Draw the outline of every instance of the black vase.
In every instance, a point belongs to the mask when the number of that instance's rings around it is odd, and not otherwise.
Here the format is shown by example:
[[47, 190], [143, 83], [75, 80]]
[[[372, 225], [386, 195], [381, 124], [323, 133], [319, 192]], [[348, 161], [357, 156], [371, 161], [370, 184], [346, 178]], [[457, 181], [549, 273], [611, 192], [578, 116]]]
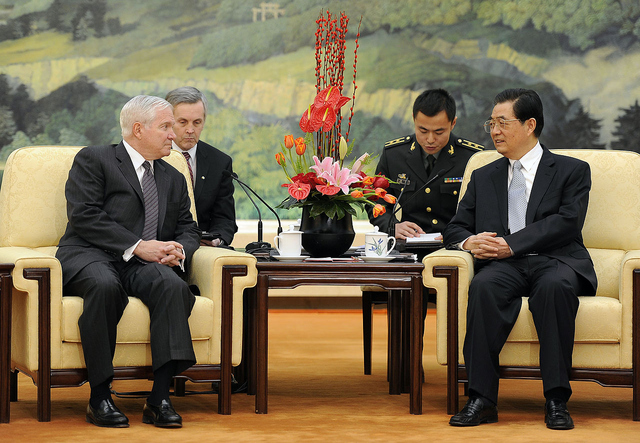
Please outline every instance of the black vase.
[[314, 217], [309, 216], [310, 209], [307, 205], [303, 210], [300, 230], [303, 231], [302, 240], [302, 245], [311, 257], [338, 257], [345, 253], [351, 246], [355, 237], [351, 214], [346, 214], [342, 219], [330, 218], [324, 214]]

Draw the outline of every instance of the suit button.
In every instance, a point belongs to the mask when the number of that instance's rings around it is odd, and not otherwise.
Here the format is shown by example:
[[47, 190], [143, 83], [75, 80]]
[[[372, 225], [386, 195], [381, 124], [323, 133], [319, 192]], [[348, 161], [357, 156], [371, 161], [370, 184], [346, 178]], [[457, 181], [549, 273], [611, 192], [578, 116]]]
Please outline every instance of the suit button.
[[427, 207], [426, 210], [427, 212], [431, 212], [432, 211], [431, 207]]
[[433, 225], [437, 225], [438, 224], [438, 220], [437, 219], [433, 219], [432, 222]]
[[430, 188], [426, 188], [425, 191], [425, 193], [429, 194], [431, 191], [431, 189]]
[[458, 191], [454, 191], [453, 193], [454, 195], [458, 195]]

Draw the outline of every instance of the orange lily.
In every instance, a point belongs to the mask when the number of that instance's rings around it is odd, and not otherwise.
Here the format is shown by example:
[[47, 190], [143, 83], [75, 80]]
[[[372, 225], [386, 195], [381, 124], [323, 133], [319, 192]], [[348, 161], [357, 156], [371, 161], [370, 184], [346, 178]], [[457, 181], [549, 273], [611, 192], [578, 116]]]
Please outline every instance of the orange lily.
[[377, 204], [376, 204], [373, 209], [373, 212], [374, 218], [386, 213], [386, 209], [383, 205]]
[[291, 149], [294, 145], [294, 142], [293, 135], [286, 135], [284, 138], [284, 144], [287, 149]]
[[295, 139], [296, 153], [301, 156], [305, 154], [306, 149], [306, 145], [303, 138], [299, 137], [300, 138]]

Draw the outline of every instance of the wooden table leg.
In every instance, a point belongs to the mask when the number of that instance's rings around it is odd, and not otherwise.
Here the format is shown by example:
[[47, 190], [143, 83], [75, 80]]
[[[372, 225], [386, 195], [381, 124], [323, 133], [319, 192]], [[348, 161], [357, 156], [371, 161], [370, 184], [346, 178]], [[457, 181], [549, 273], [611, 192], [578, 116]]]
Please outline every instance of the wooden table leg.
[[255, 323], [257, 328], [256, 347], [256, 391], [255, 408], [257, 414], [267, 414], [268, 388], [268, 295], [269, 277], [265, 275], [258, 275], [257, 286], [257, 306]]
[[410, 393], [410, 325], [411, 299], [409, 291], [402, 291], [402, 318], [401, 322], [402, 328], [402, 338], [401, 361], [401, 375], [402, 379], [401, 390], [402, 393]]
[[12, 298], [12, 284], [11, 271], [14, 265], [2, 265], [0, 268], [0, 423], [9, 423], [10, 419], [11, 368], [11, 320]]
[[256, 321], [257, 299], [257, 287], [245, 289], [245, 305], [246, 309], [244, 317], [245, 323], [246, 338], [245, 343], [246, 347], [243, 351], [246, 358], [245, 368], [247, 379], [247, 395], [256, 395], [257, 359], [256, 351], [257, 335]]
[[401, 319], [402, 315], [401, 308], [401, 291], [393, 290], [389, 292], [388, 308], [390, 313], [389, 318], [389, 394], [393, 395], [397, 395], [401, 394], [402, 376], [401, 366], [402, 336]]
[[411, 384], [410, 389], [410, 414], [422, 415], [422, 380], [421, 373], [423, 348], [422, 303], [422, 276], [412, 276], [411, 307], [410, 317], [411, 321], [410, 340], [410, 362], [411, 366], [410, 371]]

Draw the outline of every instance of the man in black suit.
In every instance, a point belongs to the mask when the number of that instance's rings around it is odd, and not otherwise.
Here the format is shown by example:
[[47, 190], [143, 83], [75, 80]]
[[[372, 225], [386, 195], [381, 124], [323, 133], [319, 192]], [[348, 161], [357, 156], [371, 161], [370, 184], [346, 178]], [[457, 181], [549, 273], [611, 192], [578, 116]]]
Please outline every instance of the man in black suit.
[[193, 176], [194, 196], [199, 227], [204, 231], [203, 235], [202, 244], [210, 246], [221, 246], [230, 245], [237, 230], [233, 193], [234, 189], [232, 177], [223, 175], [223, 169], [233, 173], [231, 157], [212, 146], [199, 140], [207, 115], [207, 100], [203, 93], [193, 87], [181, 87], [170, 91], [165, 98], [173, 106], [175, 119], [174, 130], [176, 136], [172, 147], [182, 153], [186, 158]]
[[[420, 234], [442, 232], [455, 213], [464, 170], [470, 157], [477, 152], [483, 149], [483, 146], [456, 136], [452, 133], [457, 121], [455, 99], [444, 89], [433, 89], [422, 92], [414, 101], [413, 112], [415, 134], [390, 141], [386, 143], [375, 173], [381, 174], [398, 183], [390, 185], [388, 192], [398, 197], [402, 194], [398, 204], [402, 207], [400, 223], [391, 224], [395, 219], [390, 210], [375, 219], [369, 209], [370, 222], [396, 238], [418, 237]], [[429, 179], [433, 179], [439, 171], [441, 175], [427, 188], [422, 187]]]
[[152, 363], [155, 383], [143, 409], [143, 422], [163, 427], [180, 427], [183, 421], [173, 408], [169, 399], [169, 389], [172, 377], [196, 363], [188, 322], [195, 299], [183, 277], [193, 254], [199, 246], [200, 232], [191, 215], [186, 182], [183, 175], [160, 158], [170, 154], [174, 119], [171, 105], [159, 97], [137, 96], [125, 104], [119, 116], [123, 139], [118, 145], [94, 146], [82, 149], [75, 158], [66, 185], [68, 224], [56, 254], [62, 265], [64, 290], [66, 294], [83, 296], [84, 306], [79, 322], [82, 345], [91, 391], [86, 417], [89, 423], [106, 427], [128, 427], [128, 419], [113, 403], [109, 386], [114, 374], [112, 362], [115, 350], [117, 325], [128, 302], [128, 295], [140, 298], [149, 307]]
[[497, 403], [499, 375], [499, 354], [519, 314], [523, 297], [527, 297], [540, 343], [540, 364], [545, 400], [545, 421], [550, 429], [572, 429], [574, 425], [566, 405], [572, 392], [569, 381], [571, 369], [578, 296], [595, 296], [597, 281], [592, 261], [583, 243], [581, 233], [587, 210], [591, 181], [589, 164], [576, 159], [553, 154], [538, 142], [544, 124], [542, 103], [536, 91], [521, 89], [508, 89], [496, 96], [491, 117], [483, 126], [490, 133], [496, 148], [504, 157], [473, 172], [466, 192], [455, 215], [443, 233], [447, 247], [465, 250], [474, 255], [476, 273], [470, 285], [467, 313], [467, 331], [463, 350], [469, 383], [469, 399], [462, 411], [452, 417], [449, 424], [456, 426], [471, 426], [498, 421]]

